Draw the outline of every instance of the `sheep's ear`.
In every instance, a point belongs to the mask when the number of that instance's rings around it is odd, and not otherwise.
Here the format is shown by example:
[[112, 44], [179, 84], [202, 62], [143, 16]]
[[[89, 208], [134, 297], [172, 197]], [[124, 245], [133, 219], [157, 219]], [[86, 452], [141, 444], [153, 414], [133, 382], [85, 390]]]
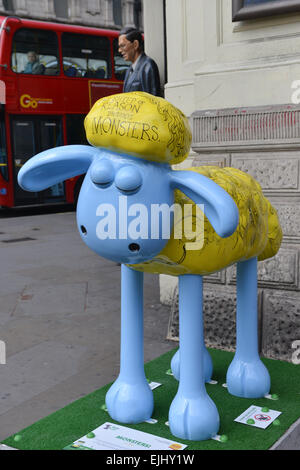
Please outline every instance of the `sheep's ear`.
[[204, 212], [218, 235], [223, 238], [225, 238], [233, 234], [238, 224], [239, 218], [239, 214], [238, 209], [234, 201], [226, 191], [210, 179], [198, 173], [191, 171], [184, 171], [176, 170], [170, 172], [171, 184], [172, 189], [178, 188], [180, 190], [196, 203], [204, 205]]
[[96, 156], [99, 155], [99, 150], [93, 147], [85, 145], [72, 145], [68, 146], [63, 146], [50, 149], [36, 155], [27, 161], [18, 173], [18, 183], [24, 190], [31, 191], [40, 191], [52, 186], [69, 178], [85, 173]]

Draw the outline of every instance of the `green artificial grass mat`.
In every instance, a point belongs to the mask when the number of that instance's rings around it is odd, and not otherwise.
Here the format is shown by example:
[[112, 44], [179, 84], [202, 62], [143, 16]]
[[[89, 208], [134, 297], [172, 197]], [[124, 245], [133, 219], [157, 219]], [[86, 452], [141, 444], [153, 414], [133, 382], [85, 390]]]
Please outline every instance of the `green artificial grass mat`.
[[[209, 349], [214, 365], [213, 379], [219, 383], [206, 385], [207, 392], [214, 401], [220, 414], [220, 426], [219, 435], [226, 435], [228, 439], [226, 442], [211, 440], [197, 442], [184, 440], [172, 436], [166, 423], [170, 404], [177, 391], [178, 383], [173, 376], [166, 373], [170, 368], [170, 361], [176, 350], [171, 351], [150, 362], [145, 365], [147, 380], [158, 382], [163, 385], [153, 390], [155, 405], [153, 416], [159, 422], [155, 424], [143, 423], [136, 425], [122, 425], [179, 442], [188, 445], [187, 450], [262, 450], [270, 448], [300, 416], [300, 366], [281, 361], [262, 358], [271, 375], [271, 394], [276, 394], [279, 399], [273, 400], [265, 398], [255, 399], [245, 399], [232, 396], [222, 384], [226, 382], [226, 372], [233, 357], [233, 353], [214, 349]], [[102, 388], [74, 402], [3, 441], [6, 445], [23, 450], [61, 450], [80, 438], [106, 422], [116, 423], [101, 406], [105, 404], [105, 395], [111, 383]], [[233, 421], [252, 404], [283, 412], [279, 417], [279, 425], [272, 424], [264, 430]]]

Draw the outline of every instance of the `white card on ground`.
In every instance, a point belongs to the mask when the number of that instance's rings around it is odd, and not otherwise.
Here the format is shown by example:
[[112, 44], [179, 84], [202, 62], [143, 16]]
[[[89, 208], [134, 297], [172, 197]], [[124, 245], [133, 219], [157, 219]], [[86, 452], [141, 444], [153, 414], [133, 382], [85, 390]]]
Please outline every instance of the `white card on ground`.
[[[264, 429], [268, 427], [282, 412], [274, 410], [263, 411], [261, 410], [265, 409], [259, 406], [253, 405], [246, 410], [238, 417], [234, 421], [260, 428]], [[254, 421], [252, 424], [247, 422], [250, 419]]]
[[102, 425], [90, 433], [75, 441], [68, 449], [74, 448], [75, 449], [108, 450], [181, 450], [187, 447], [186, 445], [157, 436], [116, 424], [107, 422]]
[[157, 424], [158, 420], [151, 418], [147, 420], [144, 422], [151, 424]]
[[152, 390], [153, 390], [158, 387], [162, 385], [163, 384], [151, 381], [149, 384], [149, 385], [151, 389]]

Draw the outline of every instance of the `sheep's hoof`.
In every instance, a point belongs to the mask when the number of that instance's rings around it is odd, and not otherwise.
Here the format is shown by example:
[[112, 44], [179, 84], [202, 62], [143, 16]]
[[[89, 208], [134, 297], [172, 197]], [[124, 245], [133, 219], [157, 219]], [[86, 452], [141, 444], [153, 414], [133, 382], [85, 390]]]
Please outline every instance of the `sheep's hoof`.
[[123, 380], [118, 378], [110, 388], [106, 395], [106, 404], [108, 412], [112, 419], [122, 423], [130, 424], [134, 424], [142, 422], [151, 418], [153, 411], [154, 403], [153, 398], [153, 394], [146, 379], [138, 381], [137, 383], [128, 383]]
[[[203, 349], [204, 359], [204, 379], [207, 383], [211, 381], [213, 370], [213, 365], [211, 357], [207, 349], [205, 348]], [[171, 361], [171, 369], [174, 377], [179, 381], [180, 379], [180, 349], [178, 349]]]
[[234, 358], [228, 369], [227, 373], [226, 382], [229, 393], [235, 396], [246, 398], [259, 398], [269, 393], [270, 389], [270, 377], [267, 369], [259, 358], [251, 362], [246, 362], [236, 358]]
[[175, 378], [175, 379], [179, 381], [180, 377], [180, 351], [179, 348], [172, 358], [171, 363], [171, 368], [173, 375]]
[[169, 424], [171, 433], [176, 437], [183, 439], [199, 441], [206, 440], [211, 438], [218, 433], [220, 421], [218, 411], [214, 403], [208, 395], [201, 395], [197, 397], [190, 398], [186, 398], [178, 391], [171, 405], [169, 412]]

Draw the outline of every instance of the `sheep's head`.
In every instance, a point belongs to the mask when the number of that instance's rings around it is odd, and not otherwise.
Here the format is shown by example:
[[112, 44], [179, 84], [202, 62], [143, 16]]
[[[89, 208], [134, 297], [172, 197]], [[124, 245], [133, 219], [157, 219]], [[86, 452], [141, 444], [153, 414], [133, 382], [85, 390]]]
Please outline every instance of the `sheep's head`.
[[[186, 143], [182, 145], [189, 137], [179, 139], [181, 144], [172, 140], [178, 133], [172, 127], [172, 137], [165, 131], [165, 136], [157, 142], [158, 148], [157, 153], [152, 141], [152, 154], [146, 152], [144, 141], [140, 146], [132, 144], [132, 153], [128, 153], [129, 143], [123, 145], [127, 151], [121, 151], [122, 137], [136, 139], [138, 135], [146, 138], [147, 127], [139, 124], [136, 110], [142, 107], [141, 102], [139, 108], [135, 108], [135, 123], [131, 128], [132, 134], [123, 134], [124, 125], [116, 124], [121, 132], [118, 138], [109, 139], [107, 133], [109, 122], [104, 123], [102, 114], [95, 118], [93, 107], [85, 122], [88, 137], [91, 142], [98, 145], [102, 143], [106, 148], [97, 148], [89, 146], [71, 146], [59, 147], [42, 152], [31, 159], [23, 166], [18, 175], [19, 183], [25, 190], [38, 191], [80, 174], [86, 173], [79, 196], [77, 208], [77, 218], [78, 228], [83, 240], [93, 251], [106, 258], [122, 263], [137, 264], [151, 259], [161, 251], [168, 241], [164, 231], [164, 225], [160, 219], [153, 220], [153, 210], [164, 205], [170, 208], [174, 201], [174, 189], [178, 188], [196, 203], [204, 205], [204, 211], [218, 234], [225, 237], [232, 234], [238, 223], [238, 213], [235, 203], [225, 191], [208, 178], [193, 172], [173, 171], [168, 163], [175, 157], [179, 160], [186, 156]], [[160, 107], [166, 102], [165, 108], [171, 107], [172, 113], [177, 116], [182, 130], [187, 124], [186, 118], [182, 118], [179, 111], [164, 100], [158, 102]], [[100, 99], [97, 105], [100, 110], [124, 117], [124, 111], [109, 109], [106, 97], [105, 106], [101, 106]], [[139, 96], [140, 102], [151, 95], [140, 93], [120, 95], [129, 102], [130, 95]], [[160, 109], [161, 124], [166, 130], [165, 115]], [[157, 115], [154, 115], [158, 130], [160, 122]], [[116, 97], [111, 97], [111, 103], [116, 107]], [[147, 154], [145, 158], [138, 153], [142, 150]], [[152, 105], [155, 97], [151, 97], [150, 101]], [[147, 126], [154, 127], [153, 121]], [[172, 118], [173, 124], [177, 120]], [[172, 225], [172, 212], [170, 221]]]
[[173, 193], [166, 183], [168, 171], [168, 166], [155, 164], [123, 154], [123, 155], [103, 150], [90, 166], [82, 186], [77, 207], [77, 216], [78, 228], [85, 243], [92, 249], [102, 256], [118, 262], [133, 264], [150, 259], [162, 250], [168, 240], [163, 237], [162, 227], [151, 237], [152, 224], [151, 219], [151, 208], [156, 205], [165, 204], [171, 206], [173, 202]]

